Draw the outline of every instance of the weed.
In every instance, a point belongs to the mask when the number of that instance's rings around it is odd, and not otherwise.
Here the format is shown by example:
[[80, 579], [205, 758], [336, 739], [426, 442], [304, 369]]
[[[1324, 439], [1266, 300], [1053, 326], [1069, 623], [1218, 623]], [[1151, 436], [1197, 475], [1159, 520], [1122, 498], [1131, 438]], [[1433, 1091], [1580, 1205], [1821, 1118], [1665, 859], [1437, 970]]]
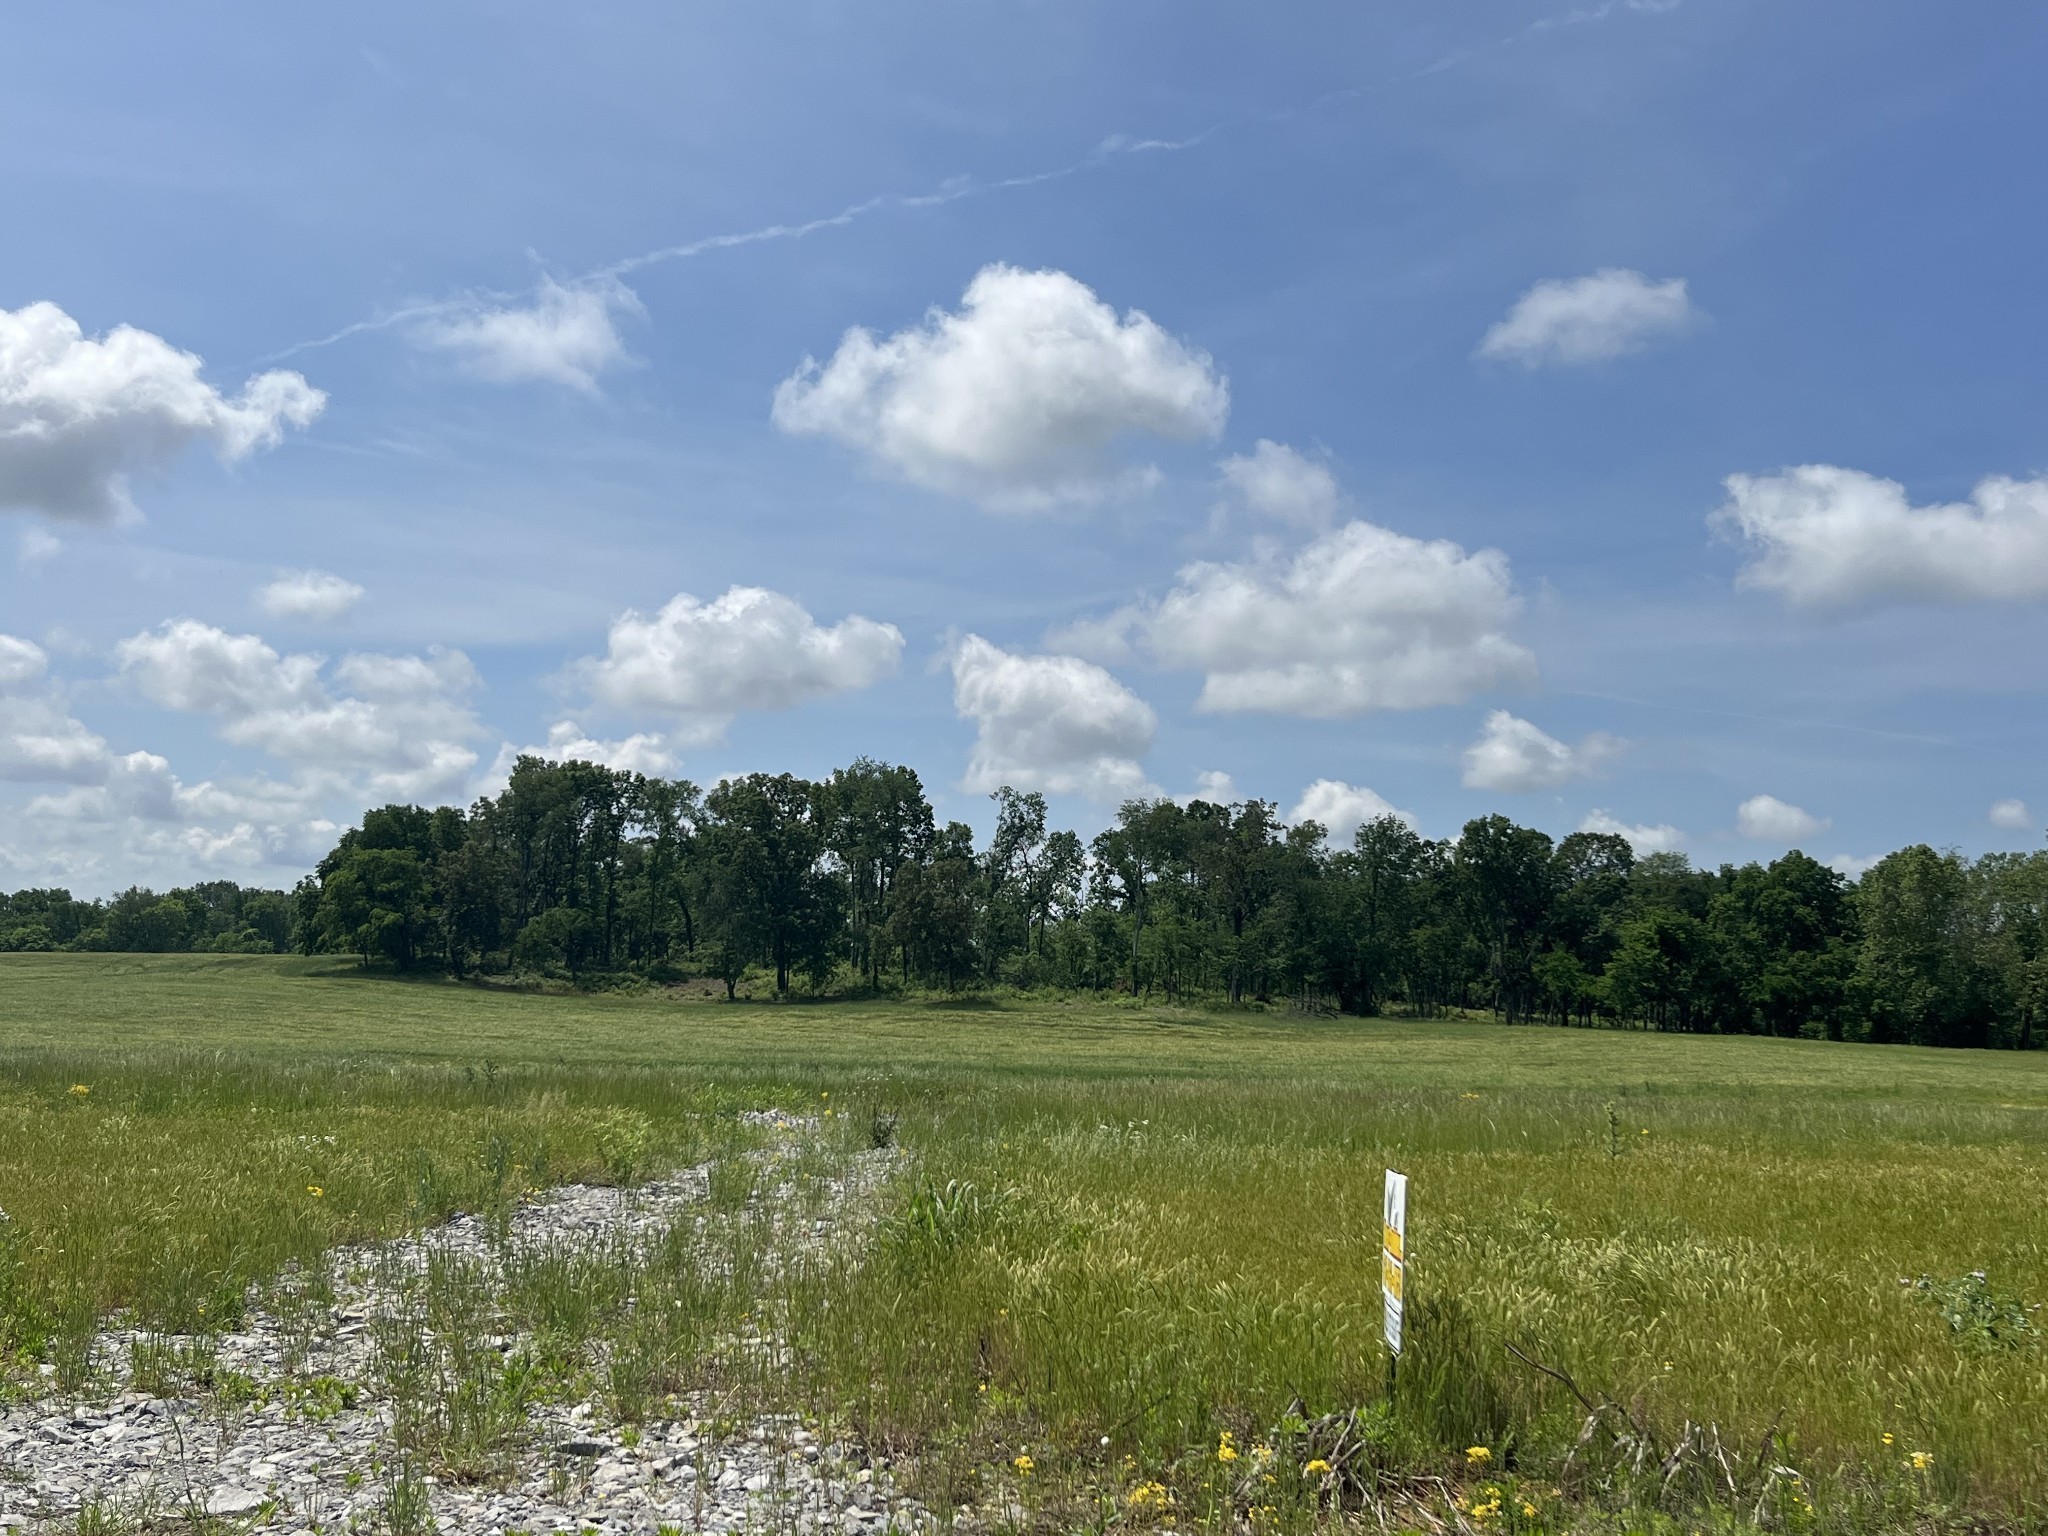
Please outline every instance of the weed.
[[331, 1375], [322, 1375], [304, 1380], [291, 1379], [285, 1384], [284, 1403], [287, 1416], [312, 1422], [326, 1422], [355, 1407], [360, 1395], [357, 1386]]
[[160, 1525], [159, 1512], [144, 1494], [125, 1499], [89, 1491], [81, 1499], [76, 1512], [68, 1524], [68, 1536], [137, 1536]]
[[187, 1337], [137, 1333], [129, 1341], [128, 1378], [130, 1389], [162, 1397], [175, 1397], [188, 1388], [209, 1388], [214, 1384], [218, 1363], [217, 1348], [213, 1338], [205, 1335]]
[[430, 1255], [424, 1276], [410, 1277], [403, 1309], [377, 1319], [374, 1336], [383, 1385], [394, 1405], [393, 1438], [408, 1457], [425, 1457], [447, 1476], [459, 1481], [487, 1480], [503, 1473], [528, 1435], [527, 1409], [537, 1396], [539, 1380], [534, 1357], [526, 1350], [500, 1350], [493, 1327], [496, 1297], [481, 1263], [437, 1252]]
[[630, 1109], [611, 1109], [602, 1113], [596, 1122], [595, 1138], [604, 1172], [611, 1183], [621, 1186], [630, 1185], [643, 1172], [653, 1137], [651, 1123], [646, 1115]]
[[400, 1456], [387, 1463], [381, 1511], [383, 1522], [391, 1536], [431, 1536], [435, 1529], [428, 1486], [410, 1457]]
[[2012, 1296], [1992, 1291], [1986, 1272], [1977, 1269], [1950, 1281], [1938, 1282], [1925, 1275], [1900, 1282], [1916, 1297], [1936, 1307], [1961, 1347], [1985, 1351], [2011, 1350], [2031, 1347], [2040, 1341], [2041, 1329], [2035, 1318], [2040, 1304], [2029, 1305]]
[[708, 1175], [708, 1194], [713, 1210], [729, 1215], [744, 1210], [754, 1198], [760, 1182], [760, 1171], [752, 1160], [742, 1157], [723, 1158], [714, 1163]]
[[883, 1226], [884, 1242], [902, 1264], [916, 1266], [942, 1262], [966, 1245], [984, 1236], [998, 1222], [1015, 1191], [984, 1192], [971, 1182], [952, 1179], [941, 1188], [928, 1179], [919, 1180], [902, 1209], [887, 1219]]

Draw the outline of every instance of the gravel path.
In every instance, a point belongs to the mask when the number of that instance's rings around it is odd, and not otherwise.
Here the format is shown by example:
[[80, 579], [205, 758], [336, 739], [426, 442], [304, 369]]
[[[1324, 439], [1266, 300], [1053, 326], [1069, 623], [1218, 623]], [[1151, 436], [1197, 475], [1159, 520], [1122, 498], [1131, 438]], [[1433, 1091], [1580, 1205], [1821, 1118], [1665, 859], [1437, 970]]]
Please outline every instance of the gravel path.
[[[604, 1425], [591, 1402], [529, 1408], [528, 1429], [502, 1480], [461, 1486], [402, 1469], [392, 1450], [393, 1403], [378, 1394], [378, 1322], [400, 1315], [436, 1255], [458, 1255], [487, 1271], [518, 1250], [595, 1250], [704, 1222], [709, 1166], [625, 1191], [591, 1186], [559, 1187], [518, 1207], [500, 1247], [485, 1222], [466, 1215], [410, 1238], [333, 1255], [333, 1303], [293, 1317], [254, 1311], [241, 1331], [213, 1340], [218, 1366], [255, 1382], [248, 1406], [130, 1391], [89, 1405], [61, 1406], [47, 1397], [0, 1410], [0, 1527], [79, 1522], [82, 1510], [133, 1524], [183, 1515], [220, 1517], [242, 1532], [321, 1533], [373, 1528], [500, 1536], [508, 1533], [780, 1530], [857, 1533], [928, 1528], [933, 1522], [851, 1447], [821, 1442], [794, 1417], [769, 1417], [736, 1427], [703, 1397], [681, 1400], [673, 1416], [629, 1430]], [[823, 1243], [845, 1221], [866, 1219], [889, 1153], [859, 1156], [833, 1180], [819, 1217], [780, 1223], [778, 1243]], [[193, 1343], [114, 1330], [100, 1336], [95, 1358], [122, 1376], [134, 1344], [187, 1348]], [[785, 1146], [816, 1133], [816, 1121], [761, 1114]], [[525, 1340], [509, 1334], [487, 1342], [510, 1355]]]

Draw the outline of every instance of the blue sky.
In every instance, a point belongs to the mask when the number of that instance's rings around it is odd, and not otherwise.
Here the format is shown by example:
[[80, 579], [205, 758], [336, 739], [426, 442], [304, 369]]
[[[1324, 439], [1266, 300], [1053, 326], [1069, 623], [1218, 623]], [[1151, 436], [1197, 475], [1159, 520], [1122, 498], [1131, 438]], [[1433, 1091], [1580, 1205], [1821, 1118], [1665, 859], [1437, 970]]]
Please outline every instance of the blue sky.
[[2038, 7], [1634, 0], [1351, 6], [956, 4], [353, 7], [327, 16], [221, 4], [160, 13], [82, 4], [15, 19], [0, 124], [0, 767], [0, 887], [59, 882], [87, 892], [210, 876], [287, 883], [369, 802], [470, 799], [522, 748], [583, 752], [698, 779], [761, 768], [820, 773], [863, 752], [916, 766], [943, 812], [983, 824], [994, 783], [1047, 789], [1063, 821], [1092, 831], [1127, 793], [1255, 795], [1338, 828], [1385, 804], [1439, 836], [1492, 809], [1558, 833], [1606, 826], [1710, 864], [1802, 847], [1846, 866], [1914, 840], [1978, 850], [2036, 846], [2048, 805], [2039, 676], [2048, 588], [2041, 92], [2048, 18]]

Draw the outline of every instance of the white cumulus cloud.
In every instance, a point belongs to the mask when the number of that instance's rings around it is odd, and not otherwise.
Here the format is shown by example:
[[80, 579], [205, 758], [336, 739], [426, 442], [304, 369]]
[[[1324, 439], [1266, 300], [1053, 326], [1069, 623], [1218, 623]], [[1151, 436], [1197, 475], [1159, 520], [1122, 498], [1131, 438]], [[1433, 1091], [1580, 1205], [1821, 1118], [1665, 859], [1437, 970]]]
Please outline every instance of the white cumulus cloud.
[[971, 633], [953, 649], [954, 704], [961, 718], [974, 720], [978, 731], [962, 787], [985, 793], [1006, 785], [1022, 790], [1081, 794], [1102, 802], [1155, 793], [1138, 760], [1151, 747], [1158, 724], [1154, 711], [1101, 666], [1067, 655], [1014, 655]]
[[1836, 854], [1826, 861], [1827, 867], [1852, 881], [1858, 879], [1883, 859], [1885, 855], [1860, 856], [1845, 854]]
[[2006, 798], [1993, 803], [1988, 813], [1988, 820], [1994, 826], [2009, 830], [2032, 830], [2034, 819], [2025, 802], [2017, 798]]
[[1195, 790], [1191, 793], [1174, 797], [1177, 803], [1184, 807], [1198, 801], [1221, 806], [1236, 804], [1241, 797], [1232, 776], [1227, 772], [1216, 770], [1204, 770], [1197, 773]]
[[664, 737], [657, 733], [635, 733], [620, 739], [604, 740], [591, 737], [572, 721], [561, 721], [551, 725], [545, 747], [526, 748], [521, 755], [533, 755], [557, 762], [578, 761], [595, 763], [609, 768], [651, 776], [666, 775], [676, 766], [676, 755], [668, 749]]
[[1604, 733], [1592, 733], [1574, 747], [1549, 735], [1532, 723], [1501, 709], [1487, 715], [1480, 737], [1463, 753], [1462, 783], [1468, 787], [1511, 792], [1526, 792], [1553, 788], [1599, 773], [1623, 748], [1624, 743]]
[[1228, 389], [1207, 355], [1182, 343], [1141, 312], [1118, 313], [1064, 271], [1030, 271], [999, 264], [985, 267], [971, 280], [958, 312], [931, 311], [923, 324], [879, 340], [863, 327], [850, 329], [826, 364], [808, 358], [776, 391], [772, 418], [784, 433], [828, 436], [852, 446], [914, 485], [978, 498], [990, 506], [1026, 509], [1097, 500], [1132, 477], [1111, 451], [1118, 440], [1137, 433], [1190, 441], [1218, 435], [1228, 415]]
[[829, 627], [819, 625], [802, 605], [787, 595], [761, 588], [735, 586], [707, 604], [680, 593], [650, 617], [629, 609], [611, 625], [606, 655], [581, 661], [575, 670], [596, 703], [622, 711], [659, 713], [676, 719], [684, 741], [714, 741], [739, 712], [784, 710], [818, 698], [871, 686], [896, 671], [905, 641], [899, 629], [854, 614]]
[[1343, 501], [1332, 471], [1288, 446], [1261, 438], [1250, 455], [1237, 455], [1224, 459], [1219, 466], [1224, 483], [1252, 510], [1313, 532], [1330, 527]]
[[16, 782], [92, 784], [104, 777], [109, 759], [105, 741], [69, 714], [46, 681], [48, 658], [40, 646], [21, 638], [0, 634], [0, 780]]
[[474, 668], [460, 651], [441, 651], [422, 656], [349, 655], [323, 679], [321, 657], [303, 654], [281, 655], [256, 635], [233, 635], [195, 620], [180, 619], [121, 641], [115, 652], [123, 676], [145, 699], [166, 708], [214, 716], [224, 739], [264, 751], [334, 785], [351, 784], [366, 794], [411, 799], [460, 794], [478, 762], [472, 742], [482, 730], [466, 698], [479, 684]]
[[152, 334], [124, 324], [95, 340], [58, 306], [42, 301], [14, 311], [0, 310], [0, 508], [31, 509], [62, 520], [104, 521], [133, 510], [125, 485], [128, 474], [160, 468], [193, 443], [206, 443], [228, 463], [280, 442], [286, 426], [308, 426], [324, 408], [326, 397], [296, 372], [273, 370], [250, 379], [237, 397], [227, 398], [200, 377], [201, 360]]
[[1268, 552], [1243, 563], [1195, 563], [1182, 569], [1176, 586], [1157, 605], [1136, 607], [1095, 625], [1077, 626], [1066, 635], [1106, 646], [1120, 634], [1135, 635], [1166, 666], [1200, 669], [1207, 675], [1196, 707], [1207, 712], [1261, 711], [1324, 719], [1457, 702], [1483, 690], [1533, 681], [1535, 657], [1506, 633], [1519, 610], [1506, 557], [1493, 549], [1469, 554], [1453, 542], [1418, 540], [1363, 521], [1353, 521], [1317, 538], [1290, 557]]
[[38, 644], [18, 637], [0, 634], [0, 696], [21, 688], [39, 683], [47, 671], [47, 655]]
[[1350, 847], [1358, 829], [1370, 821], [1387, 816], [1396, 817], [1414, 829], [1417, 824], [1414, 816], [1393, 806], [1373, 790], [1324, 777], [1307, 786], [1288, 818], [1295, 824], [1312, 820], [1323, 826], [1331, 847]]
[[1787, 842], [1816, 835], [1832, 824], [1828, 819], [1815, 817], [1803, 809], [1762, 793], [1745, 801], [1738, 808], [1737, 827], [1741, 836], [1758, 840]]
[[95, 783], [104, 776], [109, 758], [106, 741], [52, 702], [39, 698], [0, 698], [0, 780], [33, 783]]
[[331, 573], [308, 569], [281, 572], [257, 592], [257, 604], [269, 616], [281, 618], [298, 618], [330, 623], [346, 615], [366, 595], [363, 586]]
[[1482, 357], [1520, 362], [1526, 367], [1589, 365], [1639, 351], [1654, 341], [1684, 333], [1698, 319], [1683, 278], [1654, 282], [1635, 269], [1607, 268], [1581, 278], [1540, 280], [1519, 298], [1507, 315], [1488, 330], [1478, 350]]
[[1685, 833], [1670, 824], [1643, 825], [1625, 823], [1605, 810], [1595, 809], [1583, 818], [1578, 828], [1580, 832], [1621, 836], [1628, 841], [1637, 857], [1680, 850], [1685, 841]]
[[313, 810], [319, 791], [303, 779], [288, 783], [260, 778], [229, 784], [184, 784], [161, 755], [138, 750], [110, 759], [99, 783], [33, 798], [25, 818], [42, 842], [41, 866], [119, 886], [157, 870], [165, 883], [226, 871], [243, 876], [260, 866], [306, 868], [332, 847], [340, 826]]
[[510, 384], [536, 382], [559, 384], [594, 393], [599, 375], [625, 360], [626, 350], [615, 323], [617, 313], [643, 314], [637, 295], [614, 279], [594, 280], [567, 286], [546, 278], [531, 303], [476, 308], [428, 319], [413, 334], [419, 343], [453, 353], [465, 371], [488, 382]]
[[45, 880], [110, 888], [152, 878], [174, 882], [225, 869], [239, 871], [261, 864], [304, 867], [331, 846], [336, 825], [312, 813], [323, 785], [304, 773], [289, 783], [260, 778], [230, 785], [180, 782], [164, 757], [145, 751], [113, 753], [103, 738], [69, 715], [47, 673], [47, 657], [31, 642], [0, 636], [0, 781], [67, 787], [36, 795], [9, 815], [12, 843], [0, 858], [25, 874]]
[[257, 635], [232, 635], [196, 620], [179, 619], [120, 642], [115, 651], [121, 670], [148, 700], [168, 709], [240, 717], [316, 701], [324, 697], [319, 681], [320, 658], [310, 655], [281, 656]]
[[1976, 486], [1969, 502], [1912, 506], [1902, 485], [1864, 472], [1830, 465], [1805, 465], [1767, 476], [1732, 475], [1725, 482], [1730, 499], [1709, 520], [1726, 535], [1748, 548], [1753, 556], [1737, 578], [1742, 586], [1776, 593], [1792, 604], [1808, 607], [1841, 606], [1881, 599], [1913, 601], [1988, 601], [2038, 599], [2048, 595], [2048, 479], [1987, 478]]

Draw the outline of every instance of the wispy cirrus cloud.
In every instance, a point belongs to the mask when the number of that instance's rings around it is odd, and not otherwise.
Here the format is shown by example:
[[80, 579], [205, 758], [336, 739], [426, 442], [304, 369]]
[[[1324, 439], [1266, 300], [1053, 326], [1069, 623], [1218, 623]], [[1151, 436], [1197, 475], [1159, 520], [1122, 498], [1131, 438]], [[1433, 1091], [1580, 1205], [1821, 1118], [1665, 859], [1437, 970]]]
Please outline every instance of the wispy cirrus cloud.
[[603, 276], [566, 284], [545, 277], [530, 298], [507, 302], [478, 302], [467, 307], [440, 310], [419, 320], [411, 333], [417, 345], [451, 354], [468, 374], [487, 382], [503, 384], [551, 383], [594, 394], [600, 375], [626, 361], [628, 352], [615, 324], [618, 315], [645, 315], [639, 297], [615, 278]]

